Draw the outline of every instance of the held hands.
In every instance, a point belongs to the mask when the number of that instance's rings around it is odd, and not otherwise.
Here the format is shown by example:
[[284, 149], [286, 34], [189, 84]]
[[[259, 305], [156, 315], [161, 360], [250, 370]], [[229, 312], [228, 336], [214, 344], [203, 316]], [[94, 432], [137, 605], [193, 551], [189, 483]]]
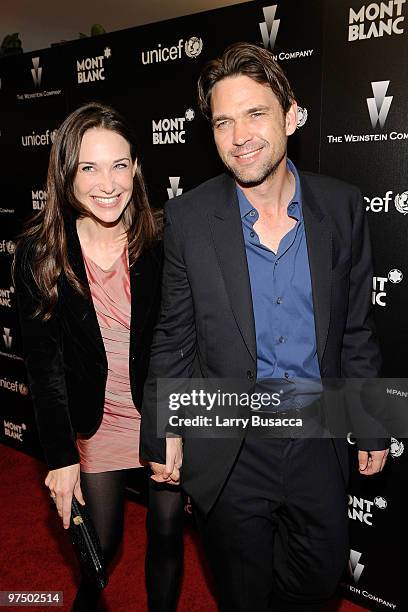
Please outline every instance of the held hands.
[[359, 470], [360, 474], [368, 476], [381, 472], [384, 467], [390, 449], [384, 449], [386, 450], [358, 451]]
[[63, 521], [64, 528], [68, 529], [70, 523], [71, 506], [73, 494], [82, 505], [86, 505], [80, 487], [80, 463], [49, 471], [44, 484], [50, 489], [50, 493], [56, 505], [59, 515]]
[[154, 462], [148, 462], [154, 474], [150, 477], [155, 481], [161, 483], [166, 483], [174, 485], [180, 484], [180, 470], [182, 463], [183, 454], [182, 449], [182, 438], [166, 438], [166, 465]]

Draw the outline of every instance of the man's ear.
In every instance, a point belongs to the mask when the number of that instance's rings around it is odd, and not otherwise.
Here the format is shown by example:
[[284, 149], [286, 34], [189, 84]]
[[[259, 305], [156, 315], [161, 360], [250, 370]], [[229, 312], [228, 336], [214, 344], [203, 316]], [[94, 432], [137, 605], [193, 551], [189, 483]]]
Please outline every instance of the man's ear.
[[298, 107], [296, 102], [294, 101], [286, 114], [285, 119], [285, 125], [286, 135], [288, 136], [292, 135], [295, 131], [297, 127], [298, 117]]

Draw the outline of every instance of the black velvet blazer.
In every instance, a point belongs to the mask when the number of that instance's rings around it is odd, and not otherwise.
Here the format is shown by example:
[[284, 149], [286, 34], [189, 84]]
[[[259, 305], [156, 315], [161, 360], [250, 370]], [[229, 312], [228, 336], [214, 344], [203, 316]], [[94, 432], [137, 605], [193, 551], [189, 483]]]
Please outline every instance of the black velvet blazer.
[[[60, 277], [58, 287], [58, 303], [50, 319], [45, 322], [32, 314], [39, 299], [36, 286], [25, 262], [30, 256], [30, 244], [21, 242], [16, 250], [15, 279], [27, 373], [40, 439], [49, 469], [54, 469], [80, 462], [76, 444], [76, 432], [90, 437], [97, 429], [102, 421], [107, 373], [107, 360], [103, 342], [92, 299], [83, 297], [68, 282], [63, 273]], [[158, 243], [142, 253], [130, 269], [131, 297], [131, 317], [129, 370], [132, 395], [135, 406], [140, 410], [142, 401], [143, 387], [148, 368], [152, 335], [159, 308], [162, 260], [162, 244]], [[74, 272], [84, 284], [88, 285], [87, 277], [75, 224], [69, 223], [66, 227], [68, 254]]]

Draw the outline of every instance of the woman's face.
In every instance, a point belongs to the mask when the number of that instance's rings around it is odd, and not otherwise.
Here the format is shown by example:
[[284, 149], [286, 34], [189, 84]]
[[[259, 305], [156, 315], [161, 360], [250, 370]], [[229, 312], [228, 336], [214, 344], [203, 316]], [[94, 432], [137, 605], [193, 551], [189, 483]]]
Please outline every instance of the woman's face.
[[132, 162], [129, 143], [118, 133], [102, 128], [91, 128], [84, 133], [81, 144], [77, 171], [74, 181], [74, 192], [78, 201], [86, 208], [103, 224], [113, 224], [118, 221], [131, 198], [133, 187], [133, 179], [136, 169], [137, 162]]

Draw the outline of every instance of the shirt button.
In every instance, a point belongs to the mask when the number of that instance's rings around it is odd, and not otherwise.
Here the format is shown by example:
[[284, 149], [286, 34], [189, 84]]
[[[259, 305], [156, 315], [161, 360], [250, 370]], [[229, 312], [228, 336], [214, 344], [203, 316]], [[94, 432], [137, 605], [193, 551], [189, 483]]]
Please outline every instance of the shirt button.
[[277, 304], [281, 304], [283, 300], [283, 299], [282, 297], [278, 297], [276, 301]]
[[255, 233], [254, 232], [250, 232], [250, 237], [252, 237], [252, 239], [255, 235]]
[[256, 211], [255, 210], [251, 210], [249, 214], [252, 218], [253, 217], [256, 215]]
[[283, 343], [285, 342], [285, 337], [281, 336], [280, 336], [278, 340], [278, 342], [282, 344]]
[[284, 375], [286, 379], [289, 379], [289, 373], [287, 372], [285, 372]]

